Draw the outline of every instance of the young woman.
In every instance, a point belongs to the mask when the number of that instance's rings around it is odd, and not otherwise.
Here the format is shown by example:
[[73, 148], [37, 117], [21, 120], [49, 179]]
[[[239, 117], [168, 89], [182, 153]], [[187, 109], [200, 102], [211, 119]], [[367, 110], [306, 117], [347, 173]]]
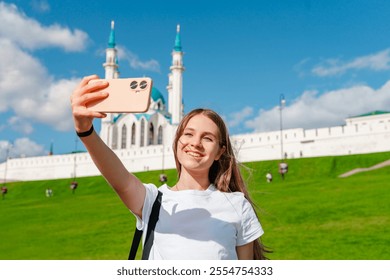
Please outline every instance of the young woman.
[[125, 204], [137, 219], [137, 228], [146, 231], [152, 206], [159, 190], [163, 194], [159, 216], [154, 235], [154, 242], [148, 259], [265, 259], [265, 251], [259, 240], [263, 231], [249, 198], [246, 188], [237, 165], [226, 127], [220, 116], [212, 110], [202, 109], [194, 110], [184, 117], [177, 130], [173, 146], [178, 175], [178, 180], [175, 186], [171, 187], [164, 185], [159, 188], [152, 184], [143, 184], [133, 174], [129, 173], [116, 155], [105, 144], [93, 129], [92, 122], [94, 118], [103, 118], [106, 114], [91, 111], [86, 108], [88, 101], [104, 99], [109, 95], [103, 91], [109, 84], [103, 81], [98, 83], [88, 84], [91, 80], [99, 78], [95, 75], [84, 77], [71, 96], [72, 109], [75, 128], [97, 167]]

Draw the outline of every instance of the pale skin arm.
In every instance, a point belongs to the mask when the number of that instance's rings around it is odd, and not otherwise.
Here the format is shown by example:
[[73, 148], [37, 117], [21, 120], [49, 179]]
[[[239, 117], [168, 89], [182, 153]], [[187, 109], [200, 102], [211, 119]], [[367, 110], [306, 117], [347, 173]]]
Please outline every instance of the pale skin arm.
[[[101, 139], [94, 131], [90, 136], [80, 138], [90, 155], [95, 164], [107, 181], [113, 188], [127, 207], [135, 214], [142, 218], [142, 212], [143, 204], [146, 193], [145, 189], [141, 181], [128, 171], [120, 160], [116, 155]], [[81, 132], [88, 131], [92, 125], [93, 118], [103, 118], [106, 116], [104, 113], [94, 112], [87, 109], [86, 104], [93, 100], [105, 99], [109, 94], [103, 91], [108, 86], [108, 82], [96, 83], [92, 85], [87, 84], [94, 79], [98, 79], [98, 76], [93, 75], [84, 78], [76, 88], [71, 97], [71, 102], [73, 118], [76, 132]]]
[[237, 246], [236, 249], [237, 255], [239, 260], [253, 260], [253, 256], [254, 254], [253, 249], [254, 251], [254, 245], [253, 247], [254, 242], [250, 242], [250, 243], [240, 246]]

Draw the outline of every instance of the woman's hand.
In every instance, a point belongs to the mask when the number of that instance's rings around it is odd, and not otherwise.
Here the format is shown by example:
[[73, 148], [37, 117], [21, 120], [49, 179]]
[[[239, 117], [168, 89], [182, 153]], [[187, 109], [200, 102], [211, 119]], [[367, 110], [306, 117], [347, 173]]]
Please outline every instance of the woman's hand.
[[85, 76], [80, 83], [75, 89], [72, 94], [70, 98], [75, 129], [78, 132], [83, 132], [87, 131], [91, 128], [92, 124], [94, 118], [102, 118], [106, 117], [106, 113], [95, 112], [87, 109], [86, 104], [92, 101], [104, 99], [108, 97], [108, 93], [103, 91], [102, 90], [108, 87], [108, 82], [103, 81], [96, 82], [89, 84], [90, 81], [100, 78], [97, 75]]

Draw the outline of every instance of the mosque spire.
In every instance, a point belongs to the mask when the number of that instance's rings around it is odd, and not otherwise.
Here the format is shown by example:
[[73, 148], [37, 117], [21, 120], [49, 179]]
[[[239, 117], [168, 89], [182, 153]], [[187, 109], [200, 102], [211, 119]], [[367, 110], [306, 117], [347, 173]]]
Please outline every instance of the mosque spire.
[[171, 54], [172, 56], [172, 64], [170, 67], [171, 72], [169, 75], [169, 83], [167, 87], [168, 91], [169, 99], [169, 104], [168, 110], [171, 115], [171, 124], [176, 125], [182, 120], [184, 113], [184, 109], [182, 97], [183, 81], [183, 73], [185, 70], [183, 63], [183, 54], [180, 35], [180, 25], [177, 25], [177, 30], [174, 48]]
[[180, 52], [182, 51], [181, 41], [180, 34], [180, 26], [178, 23], [177, 28], [177, 32], [175, 42], [174, 50]]
[[111, 30], [108, 43], [108, 47], [111, 48], [115, 48], [116, 45], [115, 40], [115, 33], [114, 26], [115, 24], [113, 20], [111, 22]]
[[[114, 47], [116, 46], [115, 39], [114, 21], [111, 21], [111, 29], [108, 42], [108, 46], [106, 49], [106, 59], [103, 65], [105, 72], [105, 79], [115, 79], [119, 77], [117, 49]], [[111, 113], [108, 113], [106, 118], [101, 118], [101, 127], [100, 136], [107, 145], [114, 148], [116, 144], [112, 142], [112, 138], [110, 137], [110, 133], [112, 122], [115, 115]]]

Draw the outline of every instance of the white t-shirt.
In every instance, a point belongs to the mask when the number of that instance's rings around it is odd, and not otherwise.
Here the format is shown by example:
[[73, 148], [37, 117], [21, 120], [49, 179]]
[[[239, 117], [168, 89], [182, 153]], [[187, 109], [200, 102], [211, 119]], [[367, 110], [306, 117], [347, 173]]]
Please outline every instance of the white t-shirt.
[[154, 242], [148, 259], [155, 260], [165, 259], [172, 260], [188, 259], [208, 260], [237, 259], [236, 247], [249, 243], [260, 237], [264, 232], [250, 204], [241, 192], [227, 193], [218, 191], [214, 185], [210, 185], [206, 191], [192, 190], [172, 191], [166, 184], [158, 188], [152, 184], [144, 184], [146, 191], [146, 195], [142, 213], [143, 220], [136, 216], [137, 220], [137, 228], [146, 232], [152, 207], [159, 189], [163, 194], [159, 216], [154, 235]]

